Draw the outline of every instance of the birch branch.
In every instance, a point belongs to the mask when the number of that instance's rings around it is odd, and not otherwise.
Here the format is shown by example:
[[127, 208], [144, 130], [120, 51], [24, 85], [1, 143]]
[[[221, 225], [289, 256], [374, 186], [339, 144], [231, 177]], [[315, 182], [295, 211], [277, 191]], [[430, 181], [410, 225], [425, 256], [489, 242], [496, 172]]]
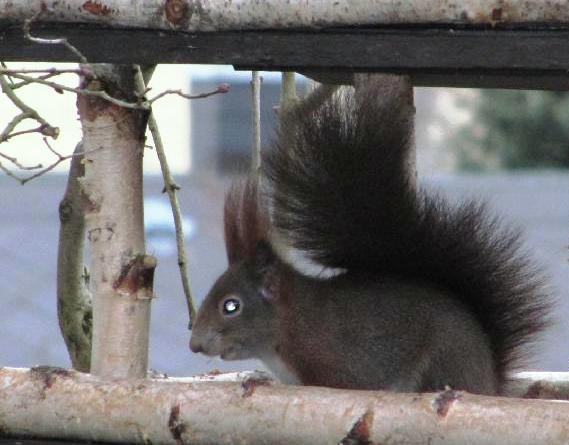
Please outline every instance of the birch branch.
[[32, 17], [25, 20], [23, 28], [24, 34], [27, 40], [40, 44], [55, 45], [63, 45], [71, 52], [76, 56], [79, 62], [84, 64], [88, 63], [86, 57], [74, 46], [69, 43], [66, 38], [48, 39], [43, 38], [35, 37], [31, 35], [31, 27], [32, 23], [46, 12], [46, 8], [42, 8], [41, 10], [35, 13]]
[[[191, 329], [196, 315], [195, 304], [191, 292], [189, 277], [187, 271], [187, 259], [180, 206], [177, 195], [179, 188], [175, 183], [169, 167], [158, 125], [151, 109], [148, 119], [148, 126], [152, 135], [156, 151], [160, 164], [165, 185], [164, 189], [168, 195], [172, 210], [175, 228], [178, 259], [178, 264], [184, 293], [188, 310], [189, 321], [188, 328]], [[139, 95], [143, 95], [146, 90], [146, 86], [142, 71], [138, 67], [135, 79], [136, 90]]]
[[88, 281], [83, 261], [84, 251], [85, 226], [82, 195], [79, 181], [84, 175], [83, 157], [78, 155], [82, 153], [83, 147], [79, 143], [75, 151], [76, 156], [72, 159], [65, 193], [59, 207], [60, 227], [58, 249], [57, 282], [57, 301], [59, 325], [69, 353], [73, 368], [83, 372], [89, 372], [90, 368], [92, 321], [92, 313], [91, 296], [88, 289]]
[[254, 172], [259, 172], [261, 167], [261, 85], [262, 79], [258, 71], [252, 71], [252, 78], [250, 83], [251, 87], [251, 107], [252, 129], [252, 147], [251, 170]]
[[354, 391], [312, 387], [279, 386], [263, 378], [240, 375], [244, 380], [233, 382], [176, 381], [171, 379], [122, 381], [108, 382], [90, 375], [65, 370], [41, 367], [29, 369], [0, 368], [0, 428], [3, 433], [23, 437], [29, 436], [57, 439], [101, 441], [116, 443], [145, 443], [209, 445], [240, 444], [288, 444], [303, 445], [371, 443], [407, 444], [532, 445], [538, 444], [559, 445], [568, 443], [569, 402], [515, 399], [481, 396], [455, 391], [426, 394], [402, 394], [384, 392]]
[[203, 0], [198, 2], [151, 0], [113, 0], [77, 2], [73, 0], [19, 0], [10, 2], [10, 7], [0, 8], [0, 19], [22, 22], [34, 15], [43, 13], [42, 18], [54, 22], [78, 22], [120, 26], [169, 30], [173, 28], [190, 32], [263, 29], [282, 29], [293, 28], [316, 29], [327, 27], [362, 25], [428, 24], [494, 25], [498, 23], [531, 23], [540, 24], [546, 22], [569, 23], [569, 9], [567, 0], [509, 0], [506, 6], [502, 0], [474, 0], [467, 2], [452, 0], [408, 0], [404, 2], [395, 2], [391, 0], [309, 0], [289, 2], [278, 0], [269, 0], [262, 2], [247, 0], [229, 2], [225, 0]]
[[[18, 181], [22, 185], [54, 169], [58, 165], [66, 160], [71, 159], [77, 156], [81, 156], [85, 153], [75, 153], [68, 155], [63, 155], [53, 149], [47, 140], [47, 138], [43, 138], [43, 142], [52, 153], [56, 156], [56, 160], [49, 165], [45, 167], [41, 164], [39, 164], [30, 167], [24, 166], [18, 162], [16, 158], [10, 157], [0, 152], [0, 157], [8, 159], [19, 168], [23, 170], [39, 170], [28, 176], [23, 177], [14, 173], [0, 162], [0, 170], [4, 172], [8, 176]], [[101, 148], [97, 148], [91, 151], [96, 151]]]
[[[1, 73], [3, 69], [0, 69], [0, 85], [2, 91], [7, 97], [20, 111], [18, 115], [12, 119], [0, 134], [0, 143], [5, 141], [14, 136], [14, 130], [19, 123], [26, 119], [31, 119], [36, 121], [41, 125], [38, 129], [41, 134], [54, 138], [57, 138], [59, 134], [59, 129], [50, 125], [37, 111], [25, 103], [14, 93], [12, 85], [7, 80], [5, 76]], [[11, 77], [17, 77], [12, 75], [11, 75]]]

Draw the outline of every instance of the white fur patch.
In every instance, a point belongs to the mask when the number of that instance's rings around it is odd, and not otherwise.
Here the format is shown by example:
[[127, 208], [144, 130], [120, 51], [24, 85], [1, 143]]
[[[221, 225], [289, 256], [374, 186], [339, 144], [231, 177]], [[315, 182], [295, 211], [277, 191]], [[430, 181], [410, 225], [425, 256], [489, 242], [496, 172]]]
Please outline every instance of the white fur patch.
[[342, 274], [347, 270], [340, 268], [332, 268], [326, 267], [312, 260], [303, 252], [290, 246], [286, 241], [282, 235], [274, 231], [271, 236], [271, 245], [274, 251], [279, 258], [299, 273], [305, 276], [315, 278], [325, 279], [337, 276]]
[[288, 385], [300, 385], [301, 383], [298, 377], [294, 373], [276, 353], [275, 355], [263, 357], [261, 360], [271, 373], [282, 383]]

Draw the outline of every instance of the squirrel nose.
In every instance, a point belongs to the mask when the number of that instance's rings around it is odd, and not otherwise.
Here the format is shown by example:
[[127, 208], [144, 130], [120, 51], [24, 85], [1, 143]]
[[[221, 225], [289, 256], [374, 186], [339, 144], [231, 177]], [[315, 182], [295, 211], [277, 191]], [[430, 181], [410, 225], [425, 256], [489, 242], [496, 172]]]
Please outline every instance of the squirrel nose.
[[190, 345], [189, 345], [192, 352], [197, 353], [203, 352], [203, 348], [201, 344], [195, 337], [196, 336], [192, 336], [190, 340]]

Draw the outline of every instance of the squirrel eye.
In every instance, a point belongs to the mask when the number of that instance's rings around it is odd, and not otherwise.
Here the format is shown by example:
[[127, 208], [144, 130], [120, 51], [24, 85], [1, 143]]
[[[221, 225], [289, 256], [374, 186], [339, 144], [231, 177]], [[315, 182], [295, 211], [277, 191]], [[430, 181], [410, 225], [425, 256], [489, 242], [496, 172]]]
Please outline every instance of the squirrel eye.
[[223, 315], [228, 316], [234, 316], [238, 315], [241, 311], [241, 307], [242, 305], [240, 299], [233, 297], [231, 297], [224, 300], [222, 304], [222, 309]]

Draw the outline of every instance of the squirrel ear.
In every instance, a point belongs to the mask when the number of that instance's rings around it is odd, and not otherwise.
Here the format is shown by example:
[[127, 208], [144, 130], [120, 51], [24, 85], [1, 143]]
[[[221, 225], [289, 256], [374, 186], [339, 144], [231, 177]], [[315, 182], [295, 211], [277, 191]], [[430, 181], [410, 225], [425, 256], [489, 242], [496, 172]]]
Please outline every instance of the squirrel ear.
[[261, 278], [261, 285], [259, 290], [263, 298], [268, 301], [274, 301], [275, 297], [277, 297], [277, 292], [274, 292], [274, 274], [271, 273], [275, 258], [276, 258], [272, 248], [269, 243], [265, 241], [260, 241], [257, 246], [255, 257], [255, 269]]
[[268, 272], [274, 261], [275, 255], [270, 245], [265, 241], [260, 241], [257, 245], [255, 254], [254, 265], [255, 269], [259, 274], [264, 275]]

